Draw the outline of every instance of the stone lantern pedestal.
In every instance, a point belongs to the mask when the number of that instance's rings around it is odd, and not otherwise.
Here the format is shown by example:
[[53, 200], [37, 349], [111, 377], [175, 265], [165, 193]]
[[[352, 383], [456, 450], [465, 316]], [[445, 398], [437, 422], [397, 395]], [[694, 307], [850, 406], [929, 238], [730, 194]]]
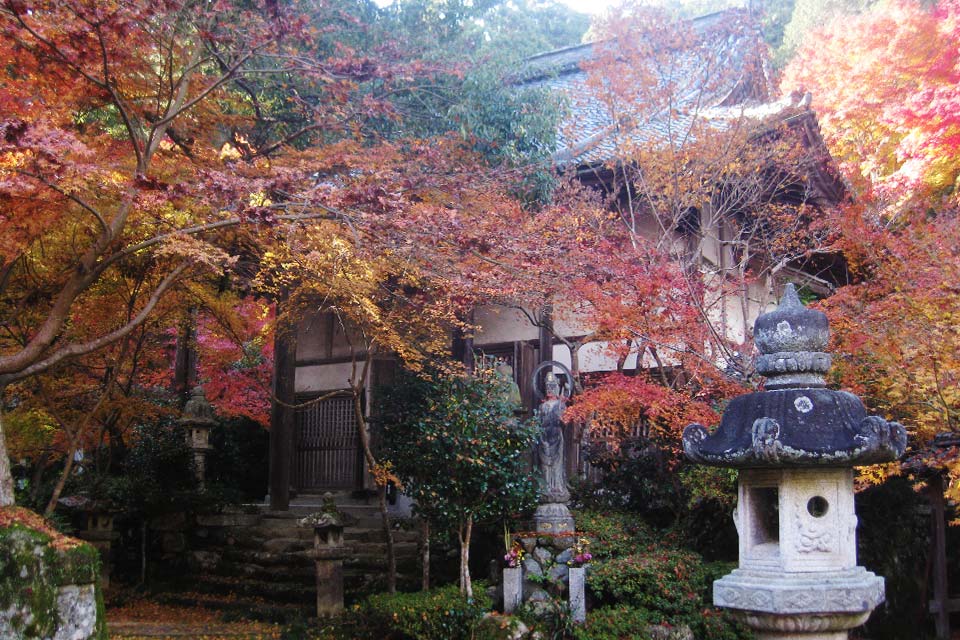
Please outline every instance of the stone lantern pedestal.
[[832, 363], [827, 352], [828, 327], [825, 315], [804, 308], [789, 284], [778, 309], [758, 318], [755, 327], [756, 342], [761, 354], [756, 368], [767, 377], [766, 390], [736, 398], [729, 405], [716, 432], [711, 434], [699, 424], [686, 428], [683, 439], [686, 455], [696, 462], [740, 469], [737, 510], [734, 516], [739, 536], [739, 568], [714, 583], [714, 605], [731, 609], [764, 640], [845, 640], [849, 630], [864, 623], [874, 608], [884, 600], [884, 579], [857, 565], [853, 475], [853, 466], [894, 460], [903, 454], [907, 441], [903, 426], [869, 415], [858, 398], [849, 393], [826, 389], [822, 376]]

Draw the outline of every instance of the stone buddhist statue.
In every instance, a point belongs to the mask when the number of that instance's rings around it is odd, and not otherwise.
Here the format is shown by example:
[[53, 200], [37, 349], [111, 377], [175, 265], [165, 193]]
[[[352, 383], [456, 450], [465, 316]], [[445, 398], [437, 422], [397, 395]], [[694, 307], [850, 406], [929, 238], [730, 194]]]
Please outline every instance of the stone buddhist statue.
[[[572, 533], [574, 529], [574, 521], [566, 505], [570, 498], [567, 482], [566, 470], [563, 415], [566, 407], [566, 402], [556, 375], [551, 370], [545, 375], [543, 399], [536, 413], [542, 430], [535, 451], [536, 465], [539, 472], [541, 487], [540, 505], [533, 516], [537, 532], [560, 534]], [[566, 371], [566, 367], [554, 361], [547, 361], [535, 370], [533, 380], [536, 385], [536, 374], [544, 368], [556, 366]]]
[[563, 415], [566, 405], [565, 401], [560, 395], [559, 383], [555, 374], [551, 372], [546, 374], [545, 386], [546, 396], [537, 411], [542, 431], [537, 447], [537, 461], [541, 476], [541, 503], [567, 503], [570, 498], [567, 483], [564, 454]]

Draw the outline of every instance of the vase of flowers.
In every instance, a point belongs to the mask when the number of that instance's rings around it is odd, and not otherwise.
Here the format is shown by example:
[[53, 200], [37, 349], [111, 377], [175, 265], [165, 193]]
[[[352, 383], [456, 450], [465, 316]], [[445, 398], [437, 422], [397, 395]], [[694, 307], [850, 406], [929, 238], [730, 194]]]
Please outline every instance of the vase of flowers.
[[503, 613], [513, 613], [522, 602], [522, 563], [525, 553], [520, 543], [515, 540], [504, 557], [505, 566], [503, 572], [503, 592], [504, 596]]
[[567, 561], [567, 565], [571, 568], [581, 568], [588, 564], [592, 559], [592, 555], [589, 546], [589, 539], [581, 536], [571, 549], [572, 557]]

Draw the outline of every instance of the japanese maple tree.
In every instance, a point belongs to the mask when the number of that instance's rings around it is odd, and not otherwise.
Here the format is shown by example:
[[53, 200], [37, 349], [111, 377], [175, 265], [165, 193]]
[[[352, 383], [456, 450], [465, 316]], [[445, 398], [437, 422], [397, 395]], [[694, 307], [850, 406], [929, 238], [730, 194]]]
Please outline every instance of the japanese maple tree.
[[[957, 108], [960, 62], [956, 42], [960, 4], [946, 0], [932, 5], [898, 1], [831, 25], [810, 36], [784, 74], [784, 88], [801, 87], [811, 92], [823, 125], [824, 136], [858, 196], [857, 205], [839, 209], [830, 225], [838, 231], [837, 246], [849, 261], [851, 281], [822, 304], [830, 316], [839, 358], [836, 373], [843, 384], [857, 390], [875, 410], [889, 414], [907, 426], [917, 447], [927, 445], [938, 432], [958, 429], [957, 303], [956, 281], [960, 259], [957, 254], [958, 206], [956, 185], [960, 170]], [[868, 470], [868, 480], [883, 479], [892, 468]], [[947, 468], [952, 480], [960, 476], [960, 469]], [[947, 490], [956, 496], [956, 481]]]
[[825, 137], [833, 153], [860, 194], [893, 213], [914, 203], [945, 198], [956, 205], [956, 182], [960, 173], [960, 108], [960, 55], [955, 44], [960, 23], [960, 3], [944, 0], [931, 6], [905, 0], [879, 5], [862, 14], [836, 21], [807, 37], [785, 72], [782, 82], [783, 89], [811, 91]]
[[[373, 74], [374, 64], [346, 43], [356, 22], [347, 12], [319, 3], [305, 3], [298, 14], [278, 3], [106, 2], [9, 1], [0, 6], [0, 46], [5, 90], [0, 98], [0, 199], [3, 203], [0, 278], [4, 333], [0, 338], [0, 386], [7, 386], [125, 338], [150, 317], [166, 293], [185, 281], [230, 267], [243, 252], [219, 233], [242, 224], [255, 234], [272, 220], [335, 217], [328, 209], [299, 207], [291, 211], [280, 202], [286, 183], [270, 162], [295, 142], [334, 141], [350, 135], [359, 119], [384, 110], [374, 96], [358, 97], [358, 82]], [[79, 313], [95, 308], [103, 282], [126, 283], [131, 263], [138, 265], [137, 293], [127, 310], [103, 307], [99, 332], [77, 332]], [[6, 452], [0, 446], [0, 504], [12, 501]]]

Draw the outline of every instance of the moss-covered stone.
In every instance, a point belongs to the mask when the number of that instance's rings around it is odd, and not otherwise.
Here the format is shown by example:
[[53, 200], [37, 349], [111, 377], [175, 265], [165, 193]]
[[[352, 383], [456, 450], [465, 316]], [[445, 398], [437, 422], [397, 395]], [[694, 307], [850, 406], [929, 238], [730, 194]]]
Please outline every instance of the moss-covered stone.
[[[80, 541], [60, 535], [43, 525], [43, 531], [30, 526], [37, 515], [18, 509], [4, 509], [0, 525], [0, 637], [13, 639], [58, 638], [63, 634], [57, 632], [68, 626], [74, 631], [90, 626], [89, 638], [106, 639], [106, 630], [98, 610], [95, 625], [76, 620], [62, 620], [61, 610], [78, 607], [78, 601], [98, 592], [92, 592], [90, 586], [96, 584], [99, 571], [99, 557], [96, 549]], [[78, 590], [71, 586], [87, 587]]]

